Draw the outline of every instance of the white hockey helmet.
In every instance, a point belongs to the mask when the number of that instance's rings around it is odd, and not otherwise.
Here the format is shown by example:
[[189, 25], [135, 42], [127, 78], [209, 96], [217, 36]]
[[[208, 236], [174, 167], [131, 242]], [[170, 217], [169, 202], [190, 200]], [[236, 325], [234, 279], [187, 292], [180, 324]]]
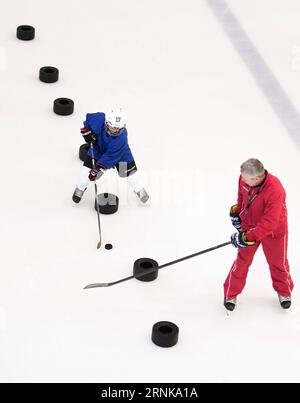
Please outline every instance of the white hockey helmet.
[[112, 136], [118, 136], [125, 129], [126, 125], [126, 115], [123, 108], [117, 107], [113, 108], [106, 114], [105, 119], [105, 124], [107, 133]]

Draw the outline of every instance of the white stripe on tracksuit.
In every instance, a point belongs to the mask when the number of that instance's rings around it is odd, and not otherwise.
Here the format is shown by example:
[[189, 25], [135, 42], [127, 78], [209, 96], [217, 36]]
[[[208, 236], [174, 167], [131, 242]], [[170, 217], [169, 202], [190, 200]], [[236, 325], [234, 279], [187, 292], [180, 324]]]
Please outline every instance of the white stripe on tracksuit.
[[286, 266], [287, 256], [287, 237], [285, 234], [284, 239], [284, 245], [283, 262], [283, 267], [285, 271], [287, 278], [288, 287], [290, 295], [291, 295], [291, 282], [290, 284], [289, 278], [290, 276]]
[[235, 262], [234, 262], [232, 267], [230, 271], [228, 286], [228, 288], [226, 294], [226, 299], [228, 299], [229, 292], [230, 290], [231, 282], [232, 274], [236, 269], [236, 259]]

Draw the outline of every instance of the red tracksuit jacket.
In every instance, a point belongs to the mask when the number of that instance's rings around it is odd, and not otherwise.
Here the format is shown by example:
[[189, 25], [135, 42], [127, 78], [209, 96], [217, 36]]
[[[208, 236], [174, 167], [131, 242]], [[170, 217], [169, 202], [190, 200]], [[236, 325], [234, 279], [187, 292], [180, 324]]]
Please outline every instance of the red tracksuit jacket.
[[[247, 239], [250, 241], [259, 241], [267, 236], [277, 237], [286, 234], [288, 230], [287, 221], [286, 194], [280, 180], [266, 171], [266, 178], [261, 186], [251, 187], [244, 183], [240, 175], [239, 181], [238, 202], [238, 210], [242, 223], [242, 232], [247, 231]], [[255, 197], [250, 205], [248, 207], [249, 199], [254, 196]]]

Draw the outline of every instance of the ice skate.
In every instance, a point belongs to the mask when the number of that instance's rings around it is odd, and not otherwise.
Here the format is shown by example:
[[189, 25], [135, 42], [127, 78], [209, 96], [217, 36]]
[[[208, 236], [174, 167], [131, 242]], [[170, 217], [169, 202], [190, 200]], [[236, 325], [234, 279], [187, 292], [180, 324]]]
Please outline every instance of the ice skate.
[[232, 311], [235, 309], [237, 298], [224, 298], [224, 305], [227, 312], [228, 317]]
[[139, 200], [141, 205], [146, 206], [150, 206], [150, 198], [148, 194], [144, 188], [143, 188], [139, 191], [134, 193], [137, 195], [137, 196]]
[[86, 189], [84, 190], [80, 190], [80, 189], [76, 187], [76, 188], [73, 194], [72, 198], [73, 202], [73, 206], [76, 206], [81, 200], [84, 193]]
[[291, 297], [289, 296], [283, 296], [278, 293], [278, 296], [280, 304], [283, 309], [289, 309], [291, 306]]

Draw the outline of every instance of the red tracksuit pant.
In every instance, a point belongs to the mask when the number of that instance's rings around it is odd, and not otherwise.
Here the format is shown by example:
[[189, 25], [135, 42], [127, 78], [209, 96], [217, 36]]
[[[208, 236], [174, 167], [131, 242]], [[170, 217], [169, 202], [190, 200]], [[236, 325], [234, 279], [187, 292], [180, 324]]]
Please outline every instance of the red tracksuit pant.
[[290, 296], [294, 285], [289, 272], [289, 265], [287, 257], [287, 234], [278, 238], [266, 237], [252, 246], [245, 248], [240, 248], [238, 251], [237, 257], [233, 264], [224, 284], [224, 292], [225, 298], [233, 298], [242, 292], [245, 285], [249, 268], [253, 260], [255, 254], [261, 242], [261, 244], [267, 261], [269, 266], [274, 290], [284, 296]]

